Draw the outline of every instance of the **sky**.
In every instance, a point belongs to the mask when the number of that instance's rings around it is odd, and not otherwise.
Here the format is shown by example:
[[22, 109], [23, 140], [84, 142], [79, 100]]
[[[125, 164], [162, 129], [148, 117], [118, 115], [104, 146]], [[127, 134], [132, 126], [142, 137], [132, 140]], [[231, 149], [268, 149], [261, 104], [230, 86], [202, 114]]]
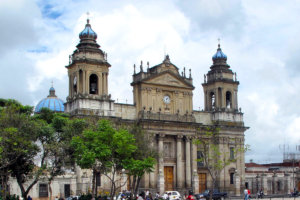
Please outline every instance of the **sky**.
[[251, 159], [258, 163], [281, 162], [283, 153], [295, 151], [295, 147], [300, 141], [300, 58], [300, 0], [183, 0], [116, 0], [112, 1], [100, 0], [0, 0], [0, 98], [13, 98], [24, 104], [35, 106], [40, 100], [48, 95], [52, 80], [58, 97], [65, 101], [68, 91], [68, 79], [66, 66], [79, 41], [78, 35], [85, 27], [88, 12], [92, 28], [98, 35], [97, 42], [108, 55], [108, 61], [111, 65], [109, 76], [109, 92], [117, 102], [132, 103], [132, 91], [131, 84], [134, 64], [139, 65], [142, 59], [145, 64], [148, 60], [151, 66], [161, 63], [165, 54], [169, 54], [171, 61], [182, 71], [184, 67], [191, 70], [195, 88], [193, 102], [195, 110], [203, 110], [204, 104], [202, 84], [204, 75], [212, 64], [212, 56], [216, 51], [219, 37], [222, 50], [228, 57], [227, 62], [236, 73], [239, 82], [238, 101], [244, 115], [245, 126], [250, 127], [245, 133], [245, 143], [251, 145], [251, 150], [246, 153], [246, 163]]

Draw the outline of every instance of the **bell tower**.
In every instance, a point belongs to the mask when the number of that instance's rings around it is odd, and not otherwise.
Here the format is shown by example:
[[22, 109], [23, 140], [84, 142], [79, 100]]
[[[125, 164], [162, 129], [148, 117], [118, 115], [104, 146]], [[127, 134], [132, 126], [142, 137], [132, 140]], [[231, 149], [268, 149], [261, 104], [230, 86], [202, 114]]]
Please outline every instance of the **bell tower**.
[[236, 73], [233, 73], [226, 61], [227, 61], [227, 56], [223, 53], [221, 49], [220, 44], [218, 44], [218, 48], [216, 53], [212, 58], [214, 64], [210, 67], [210, 71], [204, 76], [204, 83], [202, 84], [204, 91], [205, 111], [227, 111], [238, 112], [238, 100], [237, 96], [239, 83], [236, 79]]
[[77, 48], [69, 58], [69, 65], [65, 67], [68, 69], [69, 85], [69, 96], [67, 97], [66, 112], [73, 114], [84, 114], [109, 115], [113, 109], [113, 102], [108, 94], [108, 76], [110, 64], [107, 61], [107, 54], [100, 49], [100, 45], [96, 42], [97, 34], [92, 29], [88, 19], [83, 31], [79, 35], [80, 41]]

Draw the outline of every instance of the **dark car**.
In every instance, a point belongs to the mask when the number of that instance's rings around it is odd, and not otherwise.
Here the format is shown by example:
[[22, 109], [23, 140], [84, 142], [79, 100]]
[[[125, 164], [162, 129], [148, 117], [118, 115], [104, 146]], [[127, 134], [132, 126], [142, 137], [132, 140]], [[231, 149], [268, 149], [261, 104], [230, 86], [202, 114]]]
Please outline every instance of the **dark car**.
[[[227, 198], [227, 193], [225, 192], [219, 192], [218, 190], [214, 190], [212, 195], [212, 199], [215, 200], [222, 200], [226, 198]], [[203, 193], [197, 194], [195, 196], [197, 200], [205, 200], [203, 199], [208, 200], [210, 197], [210, 190], [205, 190]]]

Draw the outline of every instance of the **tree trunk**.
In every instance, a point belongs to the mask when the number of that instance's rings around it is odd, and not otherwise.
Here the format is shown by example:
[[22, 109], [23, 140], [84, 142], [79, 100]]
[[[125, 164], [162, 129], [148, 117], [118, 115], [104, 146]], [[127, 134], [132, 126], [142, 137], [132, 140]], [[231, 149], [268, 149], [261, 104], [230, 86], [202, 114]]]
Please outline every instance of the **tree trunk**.
[[7, 171], [5, 170], [6, 171], [2, 171], [1, 174], [1, 187], [2, 189], [1, 194], [3, 198], [4, 196], [4, 199], [7, 195], [7, 185], [9, 178]]
[[135, 193], [136, 183], [136, 177], [134, 174], [131, 188], [132, 192], [132, 195], [133, 193], [136, 198], [136, 191]]
[[213, 178], [212, 185], [210, 192], [210, 196], [209, 199], [212, 200], [213, 194], [213, 192], [215, 188], [215, 181]]
[[135, 190], [135, 194], [137, 194], [139, 186], [139, 185], [141, 178], [142, 177], [138, 177], [137, 180]]
[[115, 187], [116, 189], [115, 183], [116, 182], [112, 181], [111, 193], [110, 197], [112, 200], [115, 194]]
[[95, 198], [95, 183], [96, 175], [96, 171], [97, 170], [93, 169], [93, 173], [92, 184], [92, 197]]
[[49, 191], [50, 195], [49, 196], [49, 200], [53, 199], [52, 198], [52, 193], [51, 182], [53, 181], [49, 180], [48, 183]]

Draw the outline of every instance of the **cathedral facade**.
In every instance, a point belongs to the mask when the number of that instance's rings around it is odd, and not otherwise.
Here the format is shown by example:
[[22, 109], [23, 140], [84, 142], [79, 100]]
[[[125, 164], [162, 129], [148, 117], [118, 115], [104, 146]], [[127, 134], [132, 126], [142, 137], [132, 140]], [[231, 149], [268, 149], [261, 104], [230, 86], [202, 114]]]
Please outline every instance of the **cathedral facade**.
[[[193, 141], [197, 139], [201, 128], [216, 125], [220, 128], [218, 142], [219, 147], [222, 152], [228, 152], [235, 161], [226, 166], [221, 172], [217, 182], [219, 189], [234, 195], [240, 195], [245, 183], [245, 164], [243, 152], [232, 152], [237, 148], [244, 148], [244, 133], [248, 127], [244, 127], [243, 114], [238, 106], [238, 87], [239, 83], [227, 62], [227, 57], [222, 51], [219, 44], [216, 54], [212, 57], [213, 63], [205, 77], [202, 85], [204, 93], [204, 110], [200, 111], [193, 110], [193, 82], [191, 71], [180, 73], [178, 68], [171, 61], [168, 54], [160, 64], [150, 67], [147, 62], [147, 66], [140, 65], [138, 70], [134, 65], [133, 80], [131, 84], [133, 88], [133, 104], [125, 104], [117, 103], [111, 97], [108, 90], [110, 65], [107, 60], [107, 55], [96, 42], [97, 35], [92, 29], [88, 19], [84, 30], [79, 35], [80, 41], [76, 49], [70, 57], [69, 65], [67, 66], [69, 81], [69, 93], [65, 107], [65, 111], [73, 116], [97, 116], [101, 118], [117, 119], [126, 123], [136, 122], [148, 132], [154, 135], [152, 145], [157, 149], [159, 157], [153, 172], [144, 175], [141, 185], [142, 189], [163, 193], [164, 191], [177, 190], [183, 192], [191, 190], [198, 194], [211, 185], [211, 179], [206, 167], [201, 162], [197, 162], [197, 158], [201, 157], [201, 152]], [[77, 178], [77, 191], [81, 191], [79, 185], [84, 185], [82, 178]], [[101, 188], [110, 187], [105, 183], [105, 178], [101, 176]], [[76, 175], [83, 177], [80, 169]]]

